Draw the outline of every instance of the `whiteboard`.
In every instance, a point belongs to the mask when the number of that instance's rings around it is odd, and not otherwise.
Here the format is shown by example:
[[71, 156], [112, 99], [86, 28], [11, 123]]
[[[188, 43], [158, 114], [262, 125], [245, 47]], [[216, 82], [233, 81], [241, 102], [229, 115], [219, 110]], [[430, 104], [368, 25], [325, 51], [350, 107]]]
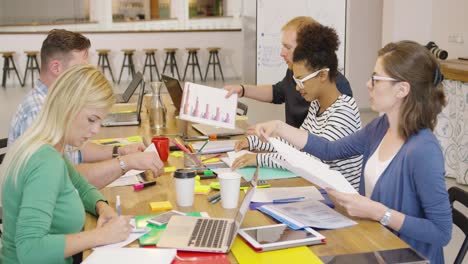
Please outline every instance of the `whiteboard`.
[[344, 73], [345, 57], [345, 50], [346, 14], [346, 0], [257, 0], [257, 50], [256, 79], [256, 84], [273, 84], [283, 79], [288, 65], [283, 60], [280, 55], [281, 49], [281, 27], [293, 18], [299, 16], [309, 16], [324, 25], [334, 28], [338, 35], [340, 41], [340, 45], [337, 52], [338, 62], [338, 70]]

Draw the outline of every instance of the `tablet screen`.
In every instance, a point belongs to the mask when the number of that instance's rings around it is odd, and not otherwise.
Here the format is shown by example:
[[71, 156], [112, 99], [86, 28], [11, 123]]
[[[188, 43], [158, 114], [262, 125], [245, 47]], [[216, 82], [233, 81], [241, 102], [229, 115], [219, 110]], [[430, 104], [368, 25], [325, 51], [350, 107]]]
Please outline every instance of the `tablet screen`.
[[313, 238], [317, 237], [311, 233], [304, 230], [294, 230], [285, 225], [276, 225], [271, 227], [252, 229], [248, 230], [244, 230], [245, 233], [262, 245], [279, 242], [291, 241], [303, 239]]

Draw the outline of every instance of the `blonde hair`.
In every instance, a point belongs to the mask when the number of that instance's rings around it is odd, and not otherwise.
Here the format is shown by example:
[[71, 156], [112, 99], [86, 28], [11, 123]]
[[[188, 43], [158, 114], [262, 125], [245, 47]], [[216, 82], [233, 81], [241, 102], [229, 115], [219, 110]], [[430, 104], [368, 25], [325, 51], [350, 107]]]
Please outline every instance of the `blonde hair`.
[[294, 30], [298, 32], [306, 26], [308, 26], [314, 24], [318, 24], [320, 25], [321, 24], [312, 18], [307, 16], [298, 16], [300, 17], [296, 17], [289, 21], [283, 26], [281, 30], [283, 31], [288, 30]]
[[54, 146], [63, 142], [72, 123], [80, 111], [84, 108], [109, 108], [114, 104], [115, 100], [111, 86], [105, 77], [98, 69], [91, 65], [87, 65], [80, 64], [71, 67], [67, 70], [53, 83], [42, 110], [36, 119], [23, 135], [18, 138], [13, 145], [9, 148], [1, 169], [0, 174], [2, 185], [0, 189], [0, 198], [3, 187], [3, 184], [8, 177], [12, 178], [14, 183], [16, 184], [19, 173], [26, 165], [31, 157], [42, 145], [47, 144]]

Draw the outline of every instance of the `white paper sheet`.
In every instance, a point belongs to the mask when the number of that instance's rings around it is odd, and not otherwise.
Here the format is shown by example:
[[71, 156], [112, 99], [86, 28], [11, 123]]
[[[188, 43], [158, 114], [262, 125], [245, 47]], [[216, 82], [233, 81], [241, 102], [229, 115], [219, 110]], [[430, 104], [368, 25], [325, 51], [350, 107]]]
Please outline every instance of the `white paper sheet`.
[[102, 249], [96, 250], [85, 259], [82, 263], [85, 264], [100, 264], [104, 263], [121, 264], [135, 263], [136, 264], [152, 264], [156, 263], [161, 264], [170, 264], [176, 256], [176, 249], [160, 249], [132, 248], [119, 248], [117, 249], [109, 248], [107, 249]]
[[277, 200], [288, 199], [293, 198], [304, 197], [304, 201], [309, 199], [314, 200], [323, 200], [323, 197], [316, 187], [312, 186], [305, 186], [303, 187], [290, 187], [268, 188], [258, 188], [255, 193], [252, 199], [252, 202], [256, 202], [269, 203], [273, 202], [273, 200]]
[[[141, 183], [141, 182], [138, 176], [139, 174], [145, 172], [142, 170], [130, 170], [126, 172], [126, 173], [116, 180], [105, 187], [110, 187], [123, 186], [132, 185]], [[155, 152], [158, 157], [159, 157], [159, 155], [154, 144], [150, 144], [145, 150], [144, 152]]]
[[322, 188], [331, 188], [341, 192], [350, 193], [358, 193], [339, 171], [329, 169], [328, 165], [323, 163], [288, 145], [275, 138], [269, 138], [267, 139], [274, 147], [277, 151], [286, 161], [277, 159], [273, 159], [274, 162], [286, 168], [290, 171], [317, 185]]
[[189, 82], [185, 82], [182, 101], [181, 103], [180, 116], [181, 119], [204, 124], [233, 129], [235, 128], [235, 121], [238, 95], [234, 94], [228, 98], [225, 98], [228, 92], [226, 90], [202, 85], [196, 84]]

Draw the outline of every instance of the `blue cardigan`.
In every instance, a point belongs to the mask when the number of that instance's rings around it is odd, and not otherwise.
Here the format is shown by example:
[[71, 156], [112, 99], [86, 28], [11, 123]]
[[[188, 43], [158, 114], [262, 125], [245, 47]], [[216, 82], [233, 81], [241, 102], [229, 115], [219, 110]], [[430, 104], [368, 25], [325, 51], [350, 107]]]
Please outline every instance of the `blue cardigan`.
[[[400, 230], [394, 233], [407, 243], [429, 259], [431, 263], [444, 263], [443, 246], [447, 245], [451, 238], [452, 228], [452, 215], [444, 178], [445, 172], [443, 155], [438, 141], [429, 129], [422, 129], [407, 139], [386, 169], [377, 181], [371, 196], [372, 200], [379, 202], [392, 209], [405, 214], [405, 220]], [[340, 159], [363, 154], [363, 164], [359, 191], [361, 195], [365, 195], [365, 185], [363, 173], [368, 159], [374, 153], [389, 127], [387, 115], [383, 115], [370, 123], [362, 129], [351, 135], [335, 141], [331, 141], [309, 134], [307, 143], [303, 150], [321, 159], [326, 160]]]

